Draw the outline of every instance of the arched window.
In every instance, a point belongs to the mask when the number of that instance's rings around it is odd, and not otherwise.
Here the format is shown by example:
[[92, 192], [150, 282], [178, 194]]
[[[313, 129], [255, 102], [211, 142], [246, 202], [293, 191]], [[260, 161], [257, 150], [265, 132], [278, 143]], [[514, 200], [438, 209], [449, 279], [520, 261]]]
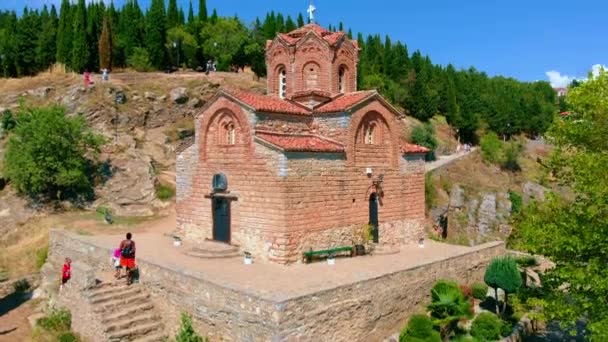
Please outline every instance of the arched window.
[[235, 143], [235, 128], [233, 123], [232, 122], [228, 122], [230, 123], [225, 124], [225, 143], [229, 145], [234, 145]]
[[371, 124], [370, 124], [365, 127], [364, 136], [364, 143], [367, 144], [374, 144], [375, 124], [373, 123]]
[[286, 72], [285, 68], [281, 68], [279, 71], [279, 95], [281, 99], [284, 99], [286, 96]]
[[340, 67], [339, 69], [338, 76], [338, 88], [340, 93], [345, 93], [345, 69], [344, 67]]

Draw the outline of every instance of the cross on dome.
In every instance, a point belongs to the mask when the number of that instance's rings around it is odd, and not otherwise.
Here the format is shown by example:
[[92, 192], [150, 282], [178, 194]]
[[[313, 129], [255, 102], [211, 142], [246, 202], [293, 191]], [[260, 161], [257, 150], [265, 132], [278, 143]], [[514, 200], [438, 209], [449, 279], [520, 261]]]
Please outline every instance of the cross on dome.
[[309, 15], [309, 19], [310, 23], [314, 23], [314, 12], [316, 11], [316, 7], [314, 5], [312, 0], [311, 0], [310, 4], [307, 10], [307, 12]]

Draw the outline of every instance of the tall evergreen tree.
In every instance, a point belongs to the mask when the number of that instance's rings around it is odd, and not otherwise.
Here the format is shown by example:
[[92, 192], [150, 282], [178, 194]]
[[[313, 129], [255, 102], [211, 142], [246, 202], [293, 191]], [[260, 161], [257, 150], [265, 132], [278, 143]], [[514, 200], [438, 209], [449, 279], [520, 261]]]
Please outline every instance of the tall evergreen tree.
[[290, 32], [296, 29], [296, 25], [294, 21], [293, 20], [290, 15], [288, 15], [285, 24], [285, 32]]
[[188, 23], [189, 26], [193, 24], [194, 24], [195, 19], [194, 18], [194, 13], [193, 9], [192, 0], [190, 0], [189, 3], [188, 15], [187, 19]]
[[164, 0], [152, 0], [150, 8], [146, 16], [146, 46], [149, 56], [151, 64], [158, 69], [164, 68], [166, 63], [166, 52], [165, 48], [166, 34], [166, 27], [165, 25], [166, 21], [164, 4]]
[[305, 23], [302, 13], [299, 13], [297, 19], [297, 26], [300, 27], [304, 26], [305, 24]]
[[43, 70], [47, 68], [55, 62], [56, 48], [56, 18], [53, 18], [53, 9], [49, 15], [46, 5], [45, 4], [41, 13], [41, 30], [36, 49], [36, 61], [40, 69]]
[[18, 23], [17, 27], [16, 44], [16, 58], [17, 74], [20, 76], [28, 76], [33, 75], [39, 71], [36, 61], [36, 53], [37, 41], [39, 36], [38, 13], [35, 11], [29, 11], [26, 7], [21, 18]]
[[274, 39], [276, 35], [277, 31], [277, 26], [275, 13], [276, 12], [272, 11], [269, 13], [267, 13], [267, 16], [263, 24], [262, 29], [263, 30], [265, 39]]
[[183, 26], [185, 23], [185, 16], [184, 12], [182, 8], [180, 8], [178, 12], [178, 26]]
[[99, 41], [98, 45], [99, 53], [100, 69], [112, 69], [112, 58], [113, 46], [112, 37], [111, 22], [108, 17], [104, 17], [103, 22], [102, 32]]
[[169, 0], [168, 8], [167, 13], [167, 29], [169, 29], [174, 27], [178, 25], [179, 19], [179, 15], [178, 11], [177, 2], [176, 0]]
[[339, 22], [338, 31], [342, 31], [340, 32], [344, 31], [344, 27], [342, 21]]
[[72, 7], [69, 0], [62, 0], [60, 11], [58, 26], [57, 37], [56, 60], [61, 63], [69, 66], [71, 57], [73, 36]]
[[217, 22], [218, 18], [217, 10], [214, 8], [212, 12], [212, 14], [209, 20], [210, 20], [211, 23], [214, 24]]
[[283, 15], [280, 13], [278, 13], [276, 17], [276, 32], [285, 32], [285, 23]]
[[351, 29], [349, 27], [348, 33], [347, 35], [349, 39], [353, 39], [353, 34]]
[[199, 0], [198, 19], [202, 22], [206, 22], [208, 18], [208, 14], [206, 4], [206, 0]]
[[87, 24], [87, 14], [85, 0], [79, 0], [75, 12], [72, 30], [74, 38], [73, 41], [70, 62], [71, 68], [78, 73], [84, 72], [89, 63], [90, 53], [86, 22]]

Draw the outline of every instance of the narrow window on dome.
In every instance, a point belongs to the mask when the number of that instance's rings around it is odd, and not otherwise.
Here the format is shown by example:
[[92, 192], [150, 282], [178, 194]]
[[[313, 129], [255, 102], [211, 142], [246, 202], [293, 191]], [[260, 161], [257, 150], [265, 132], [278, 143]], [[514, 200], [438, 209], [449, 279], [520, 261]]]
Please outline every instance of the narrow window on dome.
[[235, 143], [235, 131], [234, 124], [231, 122], [225, 125], [225, 131], [226, 143], [229, 145], [234, 145]]
[[279, 94], [281, 99], [284, 99], [286, 96], [286, 71], [283, 67], [279, 72]]
[[369, 125], [368, 125], [365, 130], [364, 139], [365, 144], [374, 144], [374, 135], [375, 125], [373, 124]]

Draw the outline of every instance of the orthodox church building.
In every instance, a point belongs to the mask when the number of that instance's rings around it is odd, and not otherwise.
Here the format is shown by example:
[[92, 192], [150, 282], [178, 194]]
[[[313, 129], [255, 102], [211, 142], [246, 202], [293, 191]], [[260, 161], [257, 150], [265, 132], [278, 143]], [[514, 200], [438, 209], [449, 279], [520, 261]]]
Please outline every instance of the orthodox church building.
[[300, 261], [304, 251], [352, 245], [360, 240], [364, 227], [369, 224], [375, 227], [374, 239], [380, 244], [394, 246], [415, 242], [424, 236], [424, 160], [426, 149], [403, 141], [407, 127], [402, 120], [404, 116], [375, 91], [357, 91], [357, 67], [360, 48], [343, 32], [331, 32], [313, 23], [277, 37], [266, 44], [267, 95], [234, 90], [220, 90], [195, 116], [195, 136], [191, 143], [183, 145], [177, 150], [177, 229], [184, 239], [192, 242], [214, 240], [237, 246], [243, 252], [250, 252], [256, 260], [287, 264]]

